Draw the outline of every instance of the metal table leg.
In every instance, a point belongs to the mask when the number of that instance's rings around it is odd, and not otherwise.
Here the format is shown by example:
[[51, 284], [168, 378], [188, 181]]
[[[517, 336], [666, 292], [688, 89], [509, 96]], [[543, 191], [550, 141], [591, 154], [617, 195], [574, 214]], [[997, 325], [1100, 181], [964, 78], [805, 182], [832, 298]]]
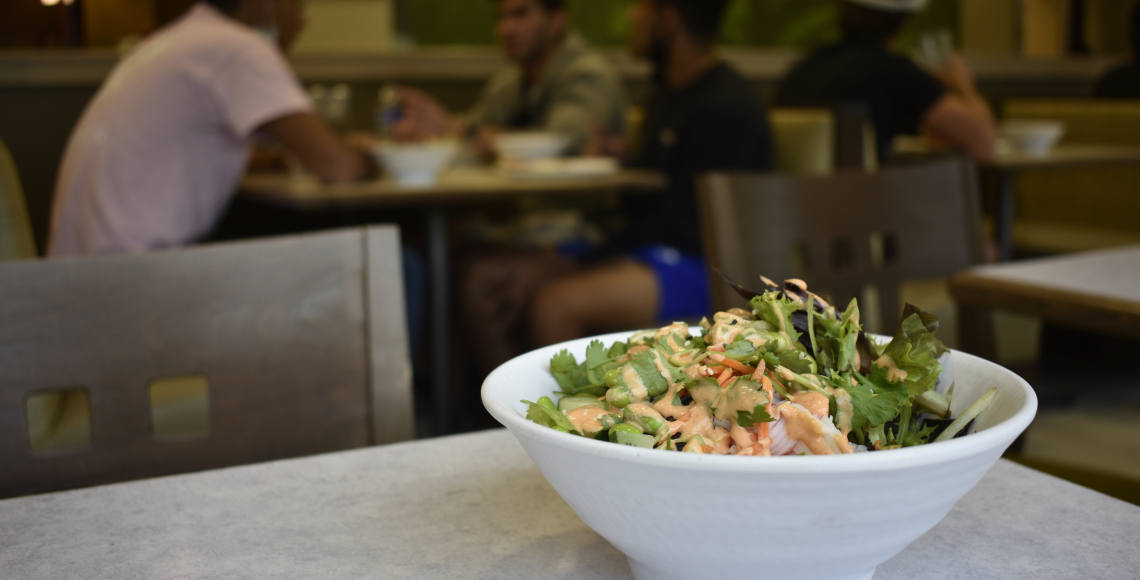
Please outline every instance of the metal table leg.
[[454, 431], [451, 404], [451, 386], [452, 378], [449, 363], [451, 359], [449, 277], [449, 241], [445, 214], [442, 209], [434, 208], [427, 211], [427, 236], [428, 270], [431, 277], [430, 286], [429, 314], [431, 333], [431, 359], [442, 362], [432, 366], [432, 390], [437, 434], [447, 434]]
[[999, 181], [994, 213], [995, 236], [998, 249], [998, 261], [1009, 261], [1012, 256], [1012, 229], [1015, 207], [1015, 188], [1016, 172], [1010, 171], [1000, 171], [998, 175]]

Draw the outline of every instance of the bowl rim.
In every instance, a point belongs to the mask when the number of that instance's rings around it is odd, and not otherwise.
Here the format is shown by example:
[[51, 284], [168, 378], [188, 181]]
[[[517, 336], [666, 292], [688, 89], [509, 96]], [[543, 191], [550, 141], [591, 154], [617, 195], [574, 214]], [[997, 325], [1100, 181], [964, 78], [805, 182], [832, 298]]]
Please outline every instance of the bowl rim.
[[849, 455], [785, 456], [760, 458], [716, 455], [702, 455], [627, 446], [566, 433], [534, 423], [510, 407], [496, 385], [502, 384], [500, 377], [518, 365], [545, 364], [555, 352], [594, 340], [609, 342], [626, 339], [636, 331], [591, 336], [540, 348], [518, 356], [499, 366], [486, 377], [480, 390], [481, 400], [487, 411], [518, 438], [525, 437], [578, 453], [660, 467], [700, 471], [792, 474], [878, 472], [926, 466], [959, 460], [1008, 445], [1027, 428], [1035, 416], [1038, 405], [1037, 397], [1031, 386], [1019, 375], [995, 363], [961, 351], [951, 350], [952, 356], [996, 366], [1011, 375], [1024, 397], [1021, 407], [1010, 417], [981, 431], [947, 441], [906, 448]]

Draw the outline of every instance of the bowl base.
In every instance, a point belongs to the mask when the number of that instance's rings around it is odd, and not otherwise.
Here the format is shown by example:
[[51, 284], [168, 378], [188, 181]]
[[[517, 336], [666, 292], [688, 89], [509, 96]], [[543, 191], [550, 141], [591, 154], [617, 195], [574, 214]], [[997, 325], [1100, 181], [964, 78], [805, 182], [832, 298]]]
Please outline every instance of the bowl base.
[[694, 578], [711, 577], [733, 577], [780, 580], [799, 578], [811, 578], [815, 580], [872, 580], [876, 568], [856, 573], [824, 576], [815, 575], [807, 571], [800, 572], [802, 575], [792, 572], [787, 574], [780, 572], [770, 571], [766, 574], [762, 567], [751, 567], [747, 570], [740, 570], [735, 573], [731, 571], [719, 571], [712, 575], [708, 566], [698, 566], [692, 569], [659, 568], [649, 564], [641, 563], [629, 557], [629, 563], [634, 577], [638, 580], [690, 580]]

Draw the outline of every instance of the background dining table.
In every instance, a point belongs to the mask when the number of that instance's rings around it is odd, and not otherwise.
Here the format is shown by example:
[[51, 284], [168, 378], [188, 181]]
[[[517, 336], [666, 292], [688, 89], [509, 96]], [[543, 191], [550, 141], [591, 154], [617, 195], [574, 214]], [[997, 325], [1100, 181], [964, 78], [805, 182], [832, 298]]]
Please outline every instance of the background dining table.
[[1066, 144], [1055, 147], [1041, 156], [1015, 152], [1001, 152], [991, 161], [981, 165], [981, 169], [996, 176], [997, 184], [994, 212], [994, 235], [1000, 260], [1009, 260], [1012, 256], [1013, 223], [1015, 219], [1017, 192], [1016, 184], [1018, 175], [1024, 171], [1046, 169], [1051, 170], [1122, 165], [1140, 166], [1140, 147], [1117, 145]]
[[[1013, 256], [1013, 226], [1016, 215], [1017, 189], [1017, 178], [1023, 172], [1033, 170], [1053, 170], [1113, 166], [1140, 166], [1140, 147], [1110, 144], [1061, 144], [1042, 154], [1029, 154], [1009, 149], [999, 150], [993, 159], [977, 164], [983, 175], [993, 176], [993, 197], [994, 237], [999, 260], [1008, 262]], [[923, 158], [932, 155], [945, 155], [943, 151], [932, 150], [924, 138], [908, 136], [897, 138], [893, 144], [892, 156], [897, 161], [904, 161], [911, 158]]]
[[[451, 360], [450, 274], [449, 239], [447, 222], [449, 211], [511, 200], [587, 198], [625, 193], [648, 193], [663, 190], [667, 181], [661, 173], [634, 169], [579, 173], [526, 171], [508, 171], [486, 166], [468, 166], [444, 170], [433, 185], [402, 185], [389, 178], [343, 183], [324, 183], [309, 175], [296, 172], [258, 173], [247, 175], [240, 184], [240, 196], [300, 212], [384, 208], [409, 208], [421, 211], [425, 221], [429, 291], [428, 312], [432, 357], [438, 360]], [[454, 421], [450, 390], [452, 378], [446, 365], [435, 365], [431, 377], [436, 435], [454, 432]]]
[[[1122, 247], [1011, 262], [976, 266], [957, 274], [950, 280], [949, 289], [959, 306], [970, 308], [972, 312], [1000, 310], [1036, 317], [1053, 324], [1135, 340], [1140, 338], [1140, 246]], [[961, 318], [963, 348], [982, 356], [992, 356], [994, 352], [992, 329], [984, 317], [974, 316]]]
[[[454, 436], [0, 501], [0, 576], [7, 578], [431, 578], [535, 578], [608, 579], [632, 577], [624, 556], [586, 526], [550, 487], [513, 437], [503, 429]], [[1140, 528], [1140, 508], [1007, 461], [1001, 460], [950, 512], [942, 522], [876, 571], [875, 579], [985, 579], [989, 578], [1102, 579], [1135, 578], [1140, 565], [1136, 542]], [[851, 534], [872, 533], [876, 530], [821, 530], [821, 547]], [[776, 538], [724, 538], [728, 541], [780, 541]], [[685, 530], [678, 530], [678, 547], [683, 548]], [[583, 474], [583, 485], [599, 474]]]

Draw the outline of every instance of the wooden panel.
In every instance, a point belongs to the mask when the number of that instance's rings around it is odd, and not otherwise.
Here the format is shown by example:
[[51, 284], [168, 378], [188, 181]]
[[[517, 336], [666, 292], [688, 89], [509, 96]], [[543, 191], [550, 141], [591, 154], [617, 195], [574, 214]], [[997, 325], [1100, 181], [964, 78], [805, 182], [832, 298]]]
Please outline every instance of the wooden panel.
[[[139, 255], [0, 264], [0, 454], [6, 467], [0, 475], [0, 495], [149, 476], [361, 446], [369, 443], [364, 296], [363, 236], [360, 230]], [[29, 454], [23, 414], [24, 398], [30, 390], [72, 387], [89, 389], [91, 400], [93, 449], [76, 455], [46, 456]], [[146, 385], [155, 378], [200, 374], [209, 380], [212, 430], [208, 439], [173, 443], [156, 441], [150, 434]]]
[[84, 0], [82, 11], [84, 22], [84, 38], [86, 46], [116, 46], [126, 37], [140, 37], [156, 29], [155, 6], [153, 0]]

